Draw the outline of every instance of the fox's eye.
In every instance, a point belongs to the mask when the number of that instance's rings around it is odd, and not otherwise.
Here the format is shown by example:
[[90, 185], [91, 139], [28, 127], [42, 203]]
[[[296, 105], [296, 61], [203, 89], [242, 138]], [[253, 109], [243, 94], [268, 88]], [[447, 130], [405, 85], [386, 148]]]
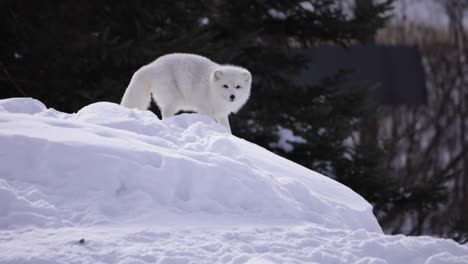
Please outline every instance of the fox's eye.
[[228, 85], [224, 84], [226, 85], [222, 85], [224, 86], [222, 87], [227, 89], [228, 87]]
[[234, 88], [239, 89], [242, 87], [238, 85]]

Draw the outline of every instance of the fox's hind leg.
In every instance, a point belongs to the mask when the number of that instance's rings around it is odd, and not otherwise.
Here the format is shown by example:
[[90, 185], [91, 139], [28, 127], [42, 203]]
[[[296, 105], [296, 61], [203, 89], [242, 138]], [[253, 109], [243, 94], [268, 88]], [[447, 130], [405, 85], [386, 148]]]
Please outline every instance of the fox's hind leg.
[[161, 112], [162, 119], [173, 116], [180, 110], [181, 102], [183, 99], [183, 95], [177, 87], [174, 81], [169, 74], [155, 74], [156, 78], [153, 79], [152, 86], [152, 95], [155, 102], [159, 108]]
[[174, 105], [167, 105], [169, 106], [160, 107], [162, 118], [163, 119], [167, 118], [168, 117], [174, 116], [178, 110]]

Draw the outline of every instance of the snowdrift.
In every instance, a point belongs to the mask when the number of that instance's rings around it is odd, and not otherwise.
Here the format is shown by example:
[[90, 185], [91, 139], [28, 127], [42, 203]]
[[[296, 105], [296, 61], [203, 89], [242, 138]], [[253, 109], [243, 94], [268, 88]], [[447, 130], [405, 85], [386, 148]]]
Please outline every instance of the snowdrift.
[[[373, 214], [371, 205], [346, 186], [276, 155], [256, 145], [231, 135], [222, 127], [207, 117], [194, 114], [185, 114], [161, 121], [151, 112], [128, 109], [112, 103], [100, 102], [85, 107], [75, 114], [68, 114], [47, 108], [39, 101], [27, 98], [0, 99], [0, 242], [0, 262], [42, 263], [69, 262], [86, 259], [85, 263], [216, 263], [313, 263], [468, 263], [468, 251], [454, 242], [429, 238], [409, 240], [403, 236], [389, 237], [384, 235]], [[81, 247], [77, 241], [82, 234], [87, 234], [87, 242]], [[36, 250], [23, 251], [31, 240], [35, 242]], [[402, 253], [401, 262], [393, 262], [395, 254]], [[114, 251], [108, 249], [119, 245], [120, 250]], [[423, 250], [420, 256], [413, 250]], [[64, 247], [66, 254], [59, 250]]]
[[177, 218], [189, 215], [223, 215], [231, 218], [258, 219], [265, 221], [290, 221], [315, 223], [327, 227], [351, 229], [363, 228], [369, 231], [381, 232], [370, 205], [362, 198], [348, 188], [326, 177], [284, 159], [260, 147], [231, 135], [209, 118], [193, 114], [187, 114], [161, 121], [152, 112], [127, 109], [116, 104], [102, 102], [90, 105], [71, 115], [48, 109], [40, 102], [30, 99], [12, 99], [0, 101], [0, 111], [8, 113], [1, 116], [0, 159], [0, 194], [3, 201], [0, 227], [12, 227], [28, 224], [52, 227], [124, 221], [144, 216], [158, 220], [162, 214]]

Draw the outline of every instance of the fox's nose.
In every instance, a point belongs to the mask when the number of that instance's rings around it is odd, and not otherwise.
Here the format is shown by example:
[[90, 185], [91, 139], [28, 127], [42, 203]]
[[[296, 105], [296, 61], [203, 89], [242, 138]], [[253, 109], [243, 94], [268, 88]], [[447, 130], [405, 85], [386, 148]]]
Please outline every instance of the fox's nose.
[[235, 97], [235, 95], [230, 95], [230, 100], [233, 101], [234, 101]]

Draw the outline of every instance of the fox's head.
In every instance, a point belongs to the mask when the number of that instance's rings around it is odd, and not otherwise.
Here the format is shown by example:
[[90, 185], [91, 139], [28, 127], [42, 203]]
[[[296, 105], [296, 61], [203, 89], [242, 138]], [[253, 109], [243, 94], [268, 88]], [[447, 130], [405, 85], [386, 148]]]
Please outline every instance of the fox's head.
[[222, 66], [216, 69], [211, 73], [210, 80], [211, 89], [213, 90], [215, 94], [220, 95], [227, 103], [235, 105], [239, 105], [239, 108], [247, 101], [250, 95], [252, 77], [249, 71], [243, 68], [235, 66]]

